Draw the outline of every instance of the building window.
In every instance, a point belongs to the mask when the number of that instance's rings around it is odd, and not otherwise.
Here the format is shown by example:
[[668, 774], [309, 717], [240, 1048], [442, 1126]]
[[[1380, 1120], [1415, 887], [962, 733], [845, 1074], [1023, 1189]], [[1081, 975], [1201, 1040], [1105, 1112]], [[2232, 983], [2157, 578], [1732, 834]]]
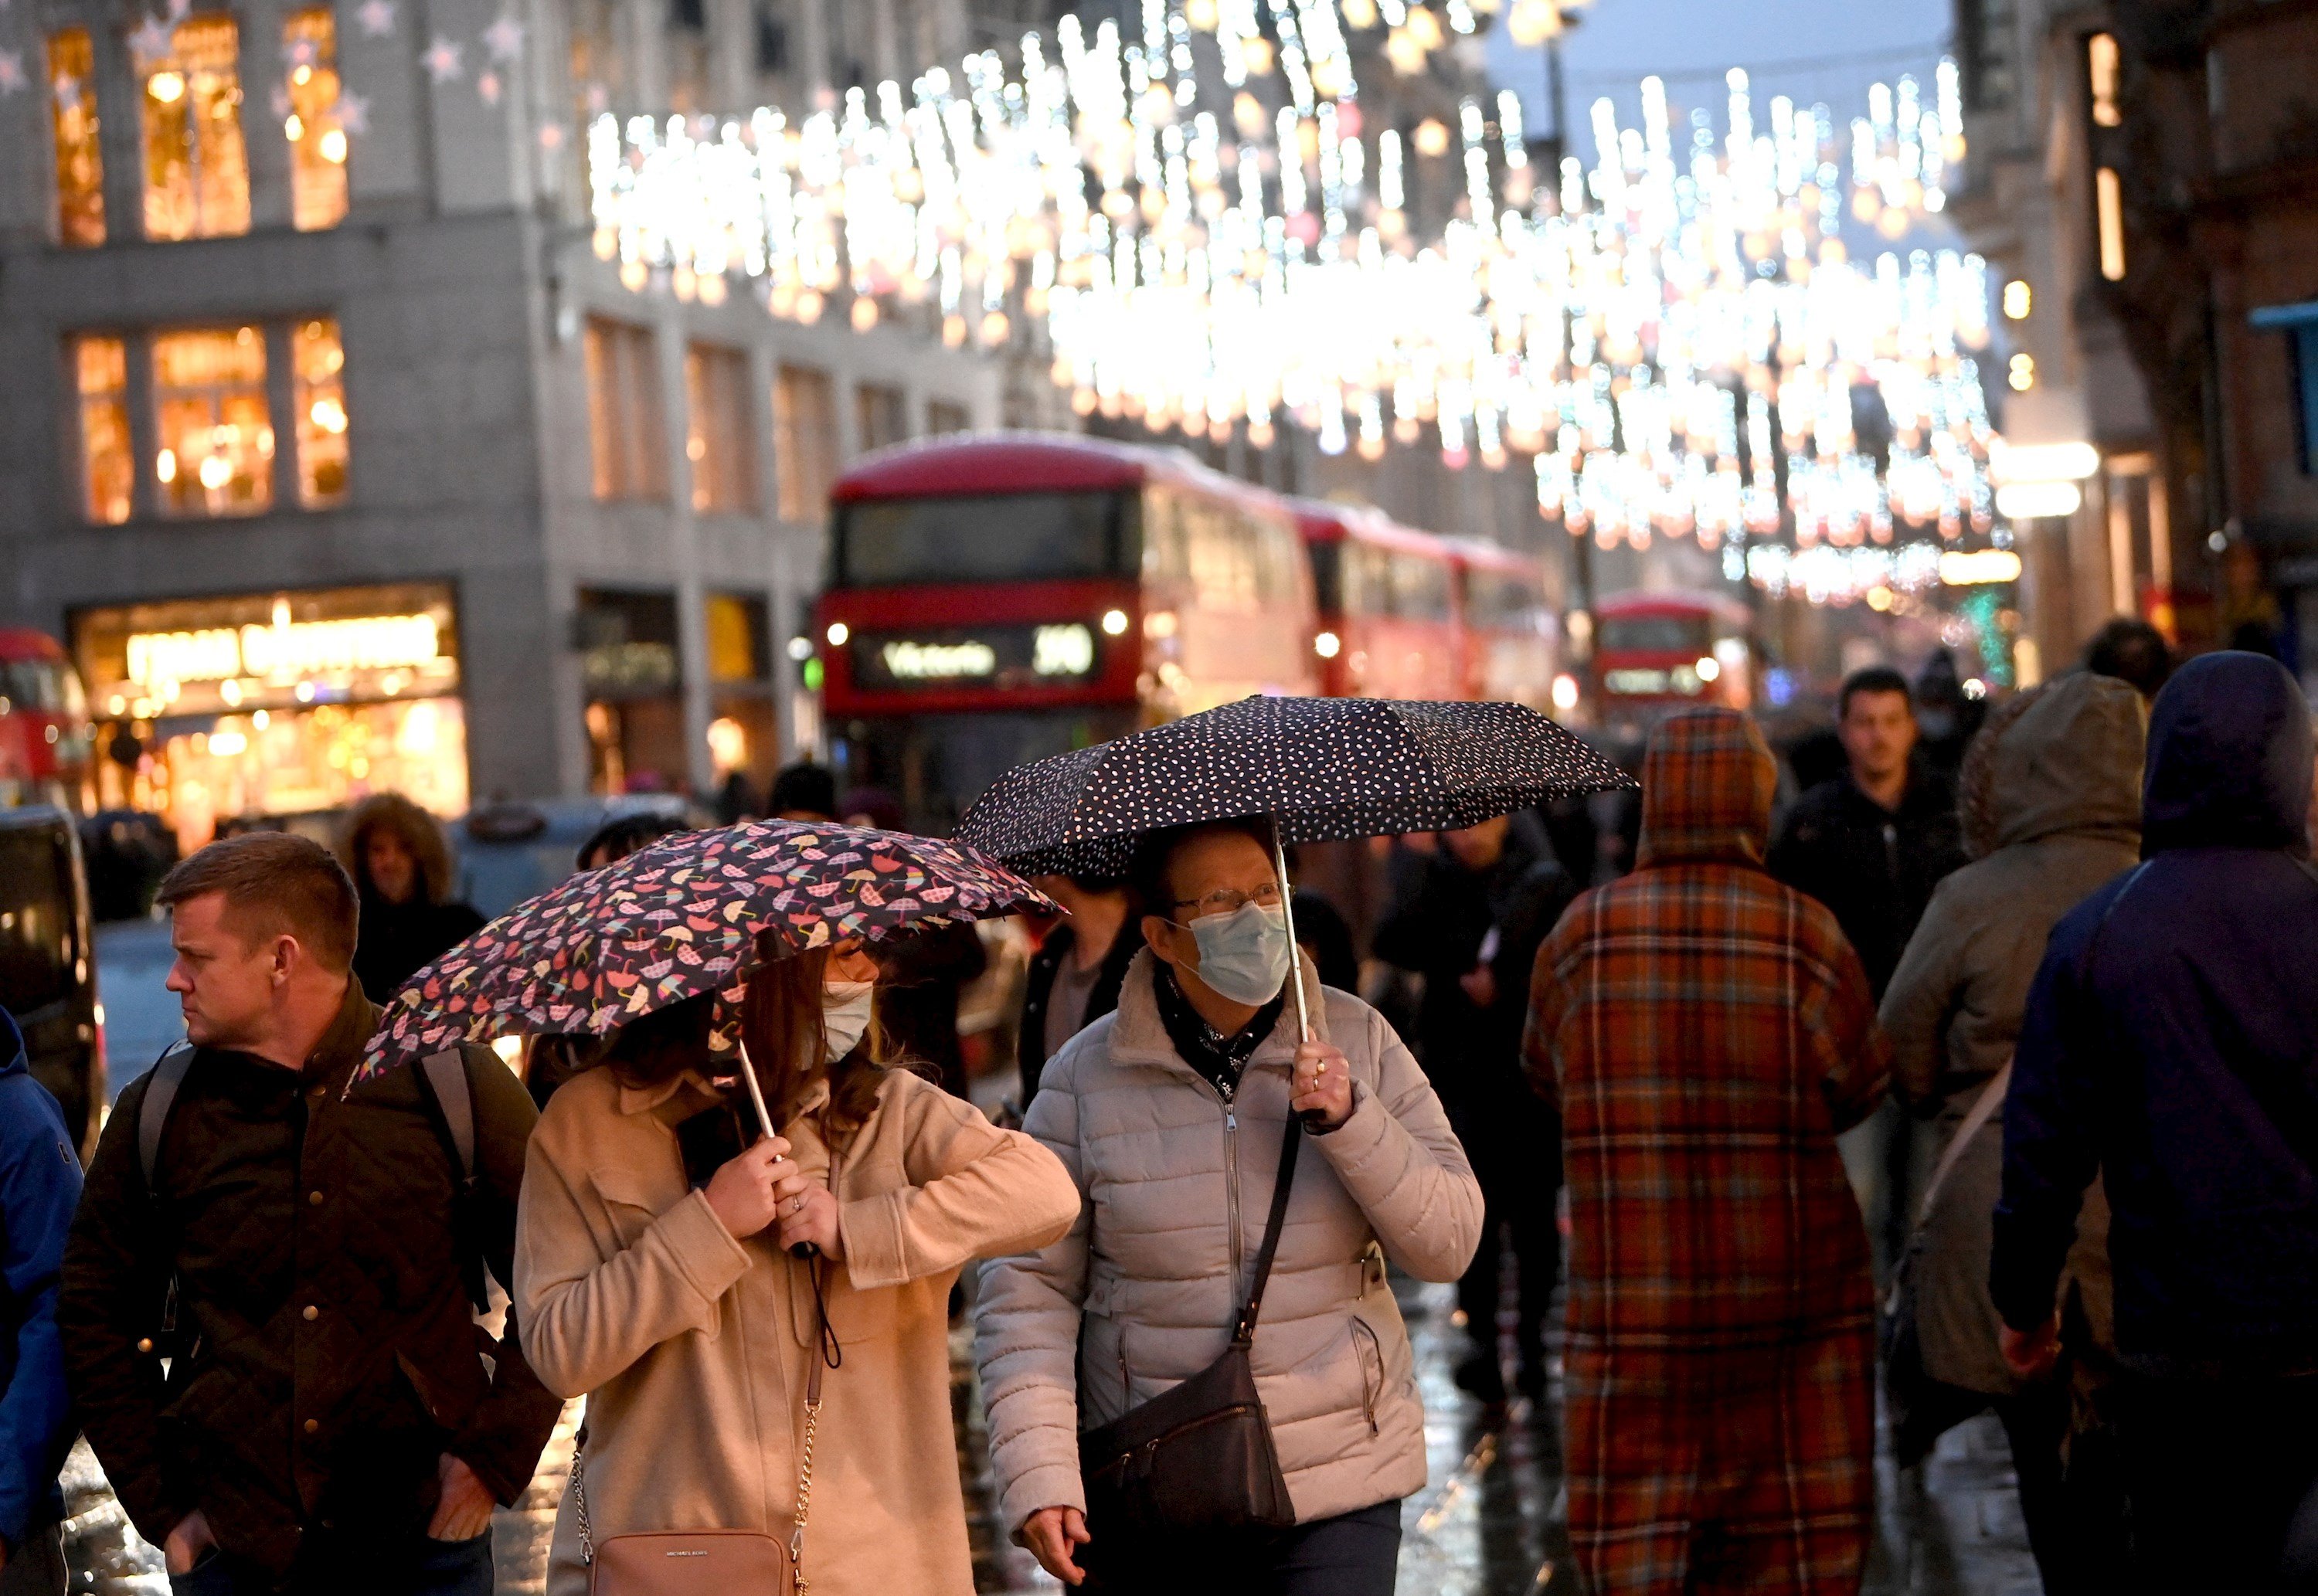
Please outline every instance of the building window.
[[966, 406], [940, 399], [929, 400], [927, 408], [927, 432], [929, 435], [937, 436], [971, 431], [971, 417]]
[[747, 358], [737, 351], [694, 343], [687, 349], [687, 452], [692, 475], [691, 501], [695, 511], [706, 513], [746, 511], [755, 507], [756, 492], [751, 430], [748, 419]]
[[897, 387], [866, 383], [858, 386], [856, 392], [856, 417], [859, 448], [865, 452], [906, 441], [908, 435], [906, 402], [903, 390]]
[[265, 342], [258, 327], [178, 331], [156, 336], [152, 348], [157, 441], [155, 471], [164, 513], [186, 516], [215, 516], [259, 512], [271, 507], [274, 436], [267, 408]]
[[687, 773], [676, 600], [672, 593], [584, 589], [579, 593], [575, 624], [587, 703], [585, 716], [590, 741], [590, 788], [598, 794], [683, 791]]
[[2119, 89], [2120, 54], [2116, 36], [2104, 32], [2088, 36], [2086, 49], [2091, 121], [2098, 127], [2115, 128], [2122, 125]]
[[168, 51], [158, 58], [140, 58], [145, 165], [145, 232], [151, 238], [174, 240], [247, 233], [250, 221], [249, 189], [240, 112], [242, 94], [238, 81], [237, 23], [229, 15], [208, 13], [188, 19], [175, 27]]
[[775, 424], [779, 480], [778, 509], [782, 519], [803, 523], [817, 522], [822, 516], [835, 475], [837, 444], [832, 387], [829, 374], [817, 369], [784, 365], [778, 369], [775, 389]]
[[665, 435], [651, 329], [599, 318], [590, 318], [586, 326], [585, 345], [594, 495], [598, 500], [662, 499], [666, 495]]
[[75, 339], [85, 515], [92, 522], [117, 525], [129, 519], [135, 467], [130, 433], [124, 342], [119, 337], [91, 336]]
[[296, 414], [300, 503], [307, 508], [326, 507], [344, 501], [347, 494], [348, 422], [343, 381], [344, 352], [337, 320], [325, 318], [300, 323], [292, 332], [293, 400]]
[[292, 222], [298, 230], [321, 230], [338, 225], [346, 213], [348, 140], [338, 114], [341, 84], [337, 66], [334, 14], [328, 8], [293, 12], [283, 23], [283, 56], [288, 64], [287, 96], [291, 106], [283, 126], [291, 148]]
[[2095, 196], [2099, 271], [2103, 278], [2113, 282], [2123, 280], [2126, 273], [2125, 238], [2119, 175], [2115, 168], [2101, 166], [2095, 172]]
[[91, 36], [85, 29], [67, 29], [49, 37], [46, 54], [55, 148], [58, 241], [67, 247], [93, 247], [103, 244], [106, 236], [99, 125]]

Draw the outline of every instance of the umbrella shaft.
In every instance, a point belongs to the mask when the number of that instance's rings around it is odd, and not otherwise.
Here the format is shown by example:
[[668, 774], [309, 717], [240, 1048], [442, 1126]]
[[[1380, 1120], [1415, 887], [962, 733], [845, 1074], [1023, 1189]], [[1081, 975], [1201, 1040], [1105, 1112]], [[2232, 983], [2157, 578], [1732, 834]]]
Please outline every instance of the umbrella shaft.
[[1292, 992], [1298, 1025], [1299, 1044], [1311, 1040], [1311, 1031], [1302, 976], [1302, 956], [1295, 924], [1292, 898], [1280, 820], [1275, 813], [1271, 818], [1275, 863], [1289, 943], [1290, 963], [1289, 983]]

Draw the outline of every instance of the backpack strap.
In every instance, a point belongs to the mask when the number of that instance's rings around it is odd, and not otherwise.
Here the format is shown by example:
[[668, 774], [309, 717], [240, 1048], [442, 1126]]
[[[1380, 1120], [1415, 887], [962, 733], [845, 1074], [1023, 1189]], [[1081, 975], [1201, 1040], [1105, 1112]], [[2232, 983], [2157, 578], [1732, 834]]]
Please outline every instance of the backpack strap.
[[138, 1125], [138, 1151], [141, 1172], [148, 1195], [155, 1191], [160, 1146], [170, 1112], [196, 1054], [191, 1043], [180, 1042], [164, 1053], [150, 1069], [147, 1090], [141, 1101]]
[[490, 1311], [489, 1289], [472, 1211], [479, 1181], [476, 1167], [476, 1110], [463, 1053], [456, 1046], [423, 1058], [416, 1071], [429, 1113], [456, 1166], [453, 1210], [454, 1227], [463, 1280], [472, 1305], [479, 1314]]
[[428, 1056], [420, 1063], [420, 1074], [437, 1111], [456, 1161], [463, 1184], [472, 1184], [475, 1178], [475, 1112], [463, 1055], [454, 1047]]

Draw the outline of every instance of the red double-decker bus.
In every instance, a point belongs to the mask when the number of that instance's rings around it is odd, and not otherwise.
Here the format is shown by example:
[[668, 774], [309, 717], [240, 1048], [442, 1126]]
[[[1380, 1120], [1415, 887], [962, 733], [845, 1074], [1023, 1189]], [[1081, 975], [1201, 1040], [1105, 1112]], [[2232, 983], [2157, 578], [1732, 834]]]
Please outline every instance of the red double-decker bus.
[[992, 434], [904, 444], [865, 457], [833, 489], [829, 578], [814, 621], [822, 667], [822, 705], [833, 760], [846, 782], [891, 789], [915, 825], [942, 830], [988, 783], [1014, 765], [1258, 693], [1316, 692], [1314, 589], [1293, 518], [1277, 497], [1211, 471], [1181, 453], [1058, 434]]
[[48, 802], [76, 812], [87, 808], [92, 726], [82, 683], [61, 646], [46, 633], [28, 628], [0, 628], [0, 806]]
[[1743, 603], [1721, 594], [1666, 590], [1628, 592], [1604, 596], [1595, 606], [1594, 673], [1604, 718], [1616, 727], [1642, 730], [1669, 709], [1710, 703], [1744, 711], [1754, 704], [1759, 650], [1753, 637], [1750, 613]]
[[1451, 700], [1469, 696], [1463, 668], [1455, 565], [1449, 543], [1431, 533], [1401, 525], [1374, 508], [1307, 499], [1290, 501], [1312, 569], [1319, 614], [1314, 646], [1325, 695]]

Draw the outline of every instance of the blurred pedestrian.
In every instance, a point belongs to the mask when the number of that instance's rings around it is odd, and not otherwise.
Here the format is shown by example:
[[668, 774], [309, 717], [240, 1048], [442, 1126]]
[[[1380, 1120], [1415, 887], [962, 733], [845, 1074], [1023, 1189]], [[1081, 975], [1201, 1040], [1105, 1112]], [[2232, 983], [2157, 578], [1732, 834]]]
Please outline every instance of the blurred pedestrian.
[[[523, 1080], [536, 1107], [543, 1111], [553, 1094], [577, 1074], [595, 1065], [603, 1055], [604, 1038], [583, 1033], [550, 1033], [526, 1037], [521, 1057]], [[667, 836], [691, 829], [679, 819], [657, 811], [641, 811], [615, 817], [603, 823], [581, 843], [575, 855], [575, 868], [580, 872], [595, 870], [623, 859]]]
[[2077, 1237], [2080, 1201], [2098, 1171], [2107, 1190], [2119, 1375], [2114, 1404], [2132, 1529], [2133, 1589], [2257, 1592], [2284, 1589], [2278, 1569], [2289, 1523], [2318, 1476], [2318, 876], [2305, 854], [2314, 750], [2309, 711], [2294, 679], [2274, 659], [2226, 651], [2189, 660], [2158, 695], [2150, 720], [2141, 865], [2081, 902], [2055, 927], [2030, 994], [2005, 1109], [2004, 1167], [1990, 1273], [2008, 1365], [2026, 1378], [2039, 1376], [2059, 1353], [2058, 1285]]
[[2175, 664], [2172, 651], [2163, 633], [2144, 619], [2119, 616], [2105, 623], [2088, 642], [2084, 667], [2092, 673], [2124, 680], [2139, 691], [2145, 699], [2153, 699], [2170, 677]]
[[[1846, 756], [1846, 767], [1832, 779], [1810, 789], [1791, 807], [1767, 860], [1770, 875], [1829, 908], [1859, 958], [1875, 1001], [1882, 996], [1938, 881], [1964, 862], [1953, 788], [1918, 755], [1918, 729], [1910, 686], [1896, 670], [1875, 666], [1852, 673], [1839, 689], [1837, 731]], [[1898, 1103], [1889, 1103], [1845, 1139], [1843, 1152], [1857, 1197], [1866, 1214], [1878, 1280], [1883, 1279], [1906, 1243], [1914, 1178], [1911, 1128]]]
[[1885, 1091], [1887, 1051], [1857, 957], [1826, 909], [1772, 880], [1762, 869], [1776, 767], [1753, 722], [1728, 709], [1695, 709], [1668, 717], [1654, 731], [1642, 772], [1643, 820], [1635, 873], [1579, 898], [1540, 950], [1524, 1046], [1533, 1082], [1562, 1116], [1571, 1222], [1565, 1421], [1571, 1530], [1579, 1567], [1596, 1596], [1728, 1592], [1856, 1595], [1872, 1531], [1873, 1327], [1867, 1242], [1835, 1146], [1836, 1134], [1864, 1117]]
[[[878, 945], [874, 953], [880, 970], [880, 1020], [898, 1055], [931, 1067], [944, 1089], [961, 1098], [969, 1096], [958, 1018], [961, 991], [987, 971], [988, 955], [974, 924], [960, 923], [918, 929]], [[900, 802], [882, 789], [862, 787], [848, 794], [843, 804], [846, 825], [896, 832], [907, 830]]]
[[1051, 1242], [1076, 1217], [1078, 1193], [1052, 1155], [902, 1068], [889, 1068], [877, 1021], [875, 962], [849, 942], [765, 964], [748, 981], [741, 1031], [779, 1133], [761, 1138], [746, 1098], [709, 1052], [714, 999], [704, 995], [643, 1016], [618, 1031], [606, 1063], [560, 1091], [533, 1139], [519, 1226], [516, 1289], [526, 1350], [552, 1390], [588, 1399], [588, 1428], [557, 1520], [547, 1596], [580, 1596], [591, 1588], [589, 1562], [620, 1537], [697, 1529], [752, 1532], [786, 1545], [801, 1533], [802, 1571], [817, 1589], [968, 1595], [974, 1581], [953, 1435], [946, 1303], [959, 1268], [970, 1259]]
[[1047, 875], [1033, 882], [1068, 913], [1048, 931], [1029, 963], [1018, 1050], [1020, 1072], [1020, 1103], [1026, 1109], [1037, 1094], [1046, 1063], [1084, 1027], [1115, 1009], [1128, 968], [1142, 941], [1129, 923], [1134, 901], [1122, 878]]
[[[1025, 1128], [1063, 1157], [1085, 1200], [1078, 1224], [1044, 1251], [995, 1260], [983, 1270], [975, 1319], [1002, 1521], [1057, 1579], [1108, 1592], [1179, 1592], [1188, 1581], [1219, 1596], [1381, 1596], [1394, 1589], [1402, 1499], [1425, 1481], [1424, 1430], [1408, 1337], [1386, 1276], [1387, 1258], [1420, 1279], [1453, 1279], [1468, 1264], [1479, 1231], [1481, 1196], [1432, 1088], [1374, 1009], [1304, 973], [1313, 1039], [1299, 1045], [1289, 994], [1289, 947], [1268, 829], [1226, 821], [1146, 838], [1133, 875], [1145, 946], [1128, 968], [1117, 1010], [1078, 1033], [1048, 1064]], [[1218, 1530], [1088, 1520], [1079, 1439], [1208, 1369], [1226, 1349], [1256, 1278], [1270, 1211], [1281, 1179], [1292, 1184], [1251, 1353], [1253, 1377], [1293, 1510], [1293, 1528]], [[1286, 1141], [1289, 1114], [1309, 1114], [1312, 1131]]]
[[834, 776], [827, 767], [807, 759], [792, 764], [777, 771], [768, 791], [766, 806], [772, 820], [834, 823], [838, 812], [837, 792]]
[[713, 809], [720, 824], [728, 826], [741, 823], [759, 817], [759, 810], [753, 785], [744, 769], [736, 767], [730, 771], [717, 788]]
[[383, 1006], [418, 969], [482, 927], [485, 919], [473, 906], [451, 897], [451, 857], [441, 827], [432, 815], [402, 795], [387, 792], [363, 799], [347, 816], [337, 853], [358, 892], [361, 922], [352, 965], [355, 978], [372, 1002]]
[[1968, 696], [1952, 655], [1944, 648], [1935, 649], [1919, 672], [1913, 690], [1919, 736], [1918, 753], [1922, 761], [1945, 783], [1954, 785], [1967, 749], [1984, 719], [1987, 699]]
[[139, 1533], [162, 1548], [175, 1596], [271, 1592], [485, 1596], [493, 1587], [490, 1515], [526, 1489], [561, 1408], [524, 1362], [514, 1320], [495, 1341], [474, 1325], [489, 1273], [511, 1281], [517, 1192], [535, 1109], [490, 1050], [473, 1046], [348, 1090], [378, 1013], [348, 973], [358, 914], [354, 883], [327, 850], [289, 833], [256, 833], [202, 848], [169, 874], [158, 900], [173, 910], [171, 990], [179, 995], [189, 1040], [124, 1090], [102, 1137], [66, 1256], [58, 1314], [77, 1416]]
[[1463, 830], [1442, 833], [1377, 928], [1373, 941], [1376, 956], [1424, 977], [1418, 1025], [1422, 1062], [1479, 1179], [1486, 1204], [1480, 1244], [1458, 1288], [1469, 1347], [1456, 1367], [1457, 1383], [1488, 1403], [1504, 1402], [1506, 1392], [1498, 1350], [1498, 1312], [1505, 1258], [1510, 1255], [1517, 1279], [1517, 1386], [1535, 1401], [1547, 1385], [1544, 1329], [1559, 1272], [1559, 1126], [1523, 1077], [1520, 1046], [1537, 950], [1576, 894], [1577, 885], [1550, 856], [1533, 819], [1498, 816]]
[[57, 1477], [75, 1432], [68, 1411], [63, 1355], [56, 1317], [58, 1278], [73, 1212], [83, 1185], [80, 1165], [59, 1105], [31, 1075], [22, 1035], [11, 1014], [0, 1009], [0, 1596], [62, 1596], [67, 1581], [58, 1527], [63, 1511]]
[[[2103, 1437], [2080, 1436], [2066, 1487], [2062, 1463], [2071, 1429], [2071, 1381], [2023, 1381], [2007, 1367], [1999, 1350], [2001, 1323], [1987, 1287], [1991, 1220], [2002, 1174], [2001, 1102], [2028, 992], [2053, 925], [2096, 888], [2134, 865], [2140, 837], [2143, 704], [2125, 683], [2080, 672], [2007, 701], [1993, 715], [1964, 763], [1964, 823], [1981, 857], [1941, 882], [1885, 995], [1880, 1015], [1893, 1045], [1895, 1085], [1918, 1116], [1936, 1121], [1944, 1174], [1918, 1237], [1909, 1291], [1922, 1374], [1940, 1388], [1925, 1394], [1928, 1421], [1899, 1424], [1900, 1463], [1917, 1462], [1940, 1428], [1993, 1405], [2009, 1441], [2026, 1526], [2048, 1596], [2111, 1588], [2120, 1521], [2113, 1488], [2101, 1482]], [[2077, 1392], [2089, 1411], [2102, 1396], [2115, 1360], [2105, 1205], [2098, 1180], [2079, 1223], [2063, 1286]]]

